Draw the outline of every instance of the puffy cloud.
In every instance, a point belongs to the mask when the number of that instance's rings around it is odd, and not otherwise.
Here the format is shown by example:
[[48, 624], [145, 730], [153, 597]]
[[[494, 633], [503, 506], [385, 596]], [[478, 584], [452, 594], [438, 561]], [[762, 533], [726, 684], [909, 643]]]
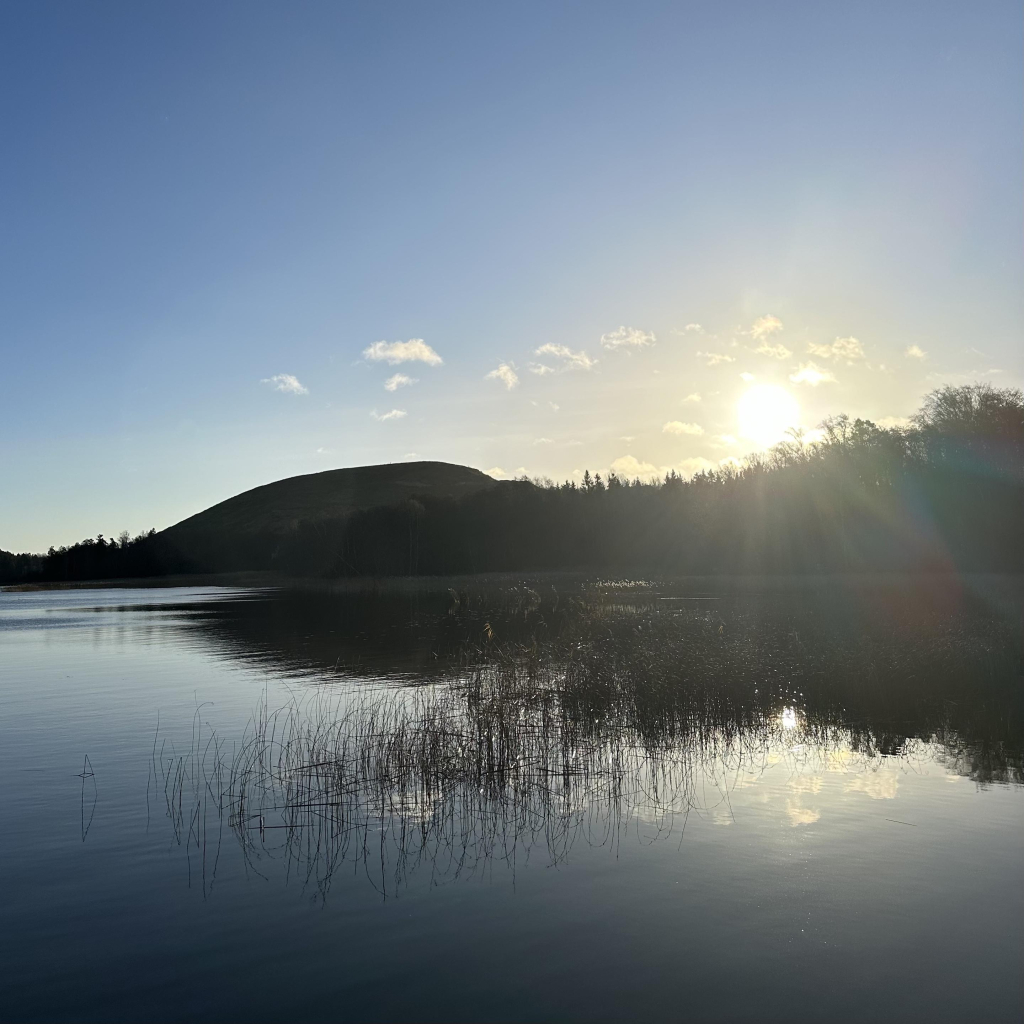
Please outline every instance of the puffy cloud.
[[794, 353], [781, 343], [771, 344], [767, 341], [762, 341], [760, 345], [754, 350], [755, 352], [772, 358], [781, 360], [790, 358]]
[[297, 378], [290, 374], [278, 374], [268, 378], [262, 379], [261, 383], [270, 385], [276, 390], [285, 393], [299, 395], [304, 395], [309, 393], [307, 388], [301, 384]]
[[724, 353], [708, 352], [697, 352], [696, 356], [705, 360], [708, 366], [714, 366], [724, 362], [736, 362], [735, 357]]
[[643, 331], [635, 327], [620, 326], [617, 330], [601, 336], [600, 342], [602, 346], [609, 349], [623, 348], [632, 349], [646, 347], [655, 344], [656, 338], [653, 333]]
[[[534, 354], [540, 356], [549, 356], [563, 361], [559, 370], [567, 370], [576, 369], [591, 370], [597, 361], [588, 356], [584, 350], [574, 351], [564, 345], [547, 343], [537, 348]], [[555, 372], [555, 368], [542, 364], [530, 364], [531, 371], [542, 375], [551, 372]]]
[[507, 363], [501, 363], [498, 367], [485, 375], [485, 379], [499, 380], [505, 385], [508, 390], [512, 389], [519, 383], [519, 378], [513, 367]]
[[508, 474], [500, 467], [493, 467], [482, 472], [498, 480], [508, 479]]
[[794, 383], [803, 383], [815, 387], [823, 383], [837, 382], [834, 374], [830, 371], [819, 367], [813, 362], [801, 363], [798, 370], [789, 377], [790, 381]]
[[821, 344], [809, 343], [808, 350], [811, 354], [826, 359], [846, 360], [849, 364], [866, 357], [861, 343], [856, 337], [847, 337], [845, 338], [836, 338], [832, 344]]
[[398, 409], [393, 409], [384, 414], [378, 414], [374, 409], [370, 414], [372, 418], [380, 422], [384, 422], [403, 418], [407, 415], [406, 411]]
[[662, 432], [677, 435], [687, 435], [698, 436], [704, 433], [703, 429], [699, 424], [676, 421], [665, 422], [662, 428]]
[[630, 455], [624, 455], [611, 462], [610, 470], [619, 476], [631, 479], [655, 480], [664, 478], [669, 472], [674, 471], [685, 476], [691, 476], [703, 471], [717, 469], [718, 465], [702, 457], [688, 458], [672, 465], [657, 466]]
[[373, 361], [383, 361], [393, 365], [408, 362], [422, 362], [433, 366], [442, 364], [443, 360], [435, 350], [422, 339], [411, 339], [404, 342], [391, 342], [379, 341], [372, 344], [362, 351], [363, 356], [367, 359]]
[[646, 479], [660, 478], [661, 474], [660, 470], [652, 464], [645, 461], [641, 461], [632, 455], [626, 455], [613, 460], [610, 467], [617, 475], [631, 479], [639, 478]]
[[698, 393], [691, 393], [685, 397], [682, 401], [685, 403], [700, 403], [702, 400], [702, 396]]
[[917, 345], [912, 345], [907, 347], [904, 353], [906, 357], [924, 361], [927, 357], [927, 353]]
[[395, 373], [384, 382], [384, 389], [392, 393], [402, 386], [410, 386], [417, 382], [417, 379], [409, 377], [408, 375], [401, 373]]
[[783, 331], [783, 322], [774, 316], [769, 314], [756, 319], [750, 329], [750, 336], [755, 340], [759, 341], [767, 338], [778, 332]]
[[542, 376], [555, 373], [557, 372], [555, 368], [546, 364], [530, 363], [528, 367], [531, 373]]

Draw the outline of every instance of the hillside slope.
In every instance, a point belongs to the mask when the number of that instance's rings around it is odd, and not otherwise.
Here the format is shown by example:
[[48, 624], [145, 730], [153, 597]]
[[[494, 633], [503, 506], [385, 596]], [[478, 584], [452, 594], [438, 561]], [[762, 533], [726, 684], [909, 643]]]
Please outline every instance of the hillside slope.
[[169, 553], [178, 568], [199, 571], [215, 571], [271, 567], [295, 537], [315, 531], [319, 524], [336, 523], [357, 510], [394, 505], [416, 496], [456, 498], [496, 486], [496, 481], [478, 470], [448, 463], [423, 461], [337, 469], [275, 481], [236, 495], [172, 526], [156, 535], [162, 550]]
[[282, 533], [313, 522], [342, 517], [356, 510], [395, 504], [414, 496], [457, 497], [493, 486], [495, 480], [478, 470], [448, 463], [424, 461], [337, 469], [284, 479], [254, 488], [219, 503], [168, 528], [161, 535], [168, 539], [180, 539], [192, 534], [215, 532]]

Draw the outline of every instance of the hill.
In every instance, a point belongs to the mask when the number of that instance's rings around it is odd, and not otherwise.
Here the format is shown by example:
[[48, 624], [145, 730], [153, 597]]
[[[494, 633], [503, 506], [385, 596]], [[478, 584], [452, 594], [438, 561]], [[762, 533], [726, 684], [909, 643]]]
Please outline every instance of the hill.
[[382, 506], [394, 506], [412, 498], [460, 498], [495, 486], [495, 480], [478, 470], [449, 463], [424, 461], [337, 469], [279, 480], [241, 493], [173, 525], [155, 536], [165, 561], [184, 571], [228, 571], [236, 569], [271, 568], [300, 541], [303, 548], [308, 547], [309, 537], [348, 518], [352, 513]]
[[448, 463], [424, 461], [337, 469], [288, 478], [257, 487], [225, 500], [174, 525], [159, 534], [167, 540], [179, 540], [194, 534], [211, 532], [284, 533], [313, 522], [337, 519], [357, 510], [396, 504], [415, 496], [459, 497], [494, 485], [495, 480], [478, 470]]

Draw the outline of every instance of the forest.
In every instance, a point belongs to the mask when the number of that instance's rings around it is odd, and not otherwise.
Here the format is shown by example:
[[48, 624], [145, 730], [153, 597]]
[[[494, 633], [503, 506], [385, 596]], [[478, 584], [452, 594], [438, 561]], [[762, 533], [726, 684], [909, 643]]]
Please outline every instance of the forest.
[[462, 574], [481, 572], [571, 570], [656, 574], [809, 573], [872, 571], [1024, 571], [1024, 395], [1018, 390], [977, 384], [943, 387], [929, 394], [909, 426], [884, 428], [866, 420], [834, 415], [821, 424], [821, 438], [809, 443], [797, 434], [740, 466], [699, 473], [688, 480], [674, 473], [654, 482], [593, 473], [561, 484], [516, 479], [458, 498], [412, 497], [400, 503], [307, 522], [291, 529], [230, 535], [222, 531], [193, 539], [186, 550], [155, 531], [111, 541], [100, 537], [38, 555], [0, 554], [0, 582], [83, 580], [268, 569], [289, 576], [323, 577]]

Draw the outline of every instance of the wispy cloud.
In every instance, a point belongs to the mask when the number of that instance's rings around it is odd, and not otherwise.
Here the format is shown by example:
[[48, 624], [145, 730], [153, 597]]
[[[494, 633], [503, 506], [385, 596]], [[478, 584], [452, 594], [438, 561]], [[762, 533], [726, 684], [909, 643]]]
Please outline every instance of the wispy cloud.
[[789, 376], [790, 382], [801, 384], [807, 384], [815, 387], [823, 383], [837, 382], [834, 374], [829, 370], [821, 368], [812, 362], [800, 364], [798, 370]]
[[749, 372], [744, 371], [739, 374], [741, 379], [748, 383], [753, 381], [756, 379], [755, 375]]
[[535, 445], [547, 445], [553, 443], [552, 439], [545, 437], [540, 437], [531, 442]]
[[853, 336], [844, 338], [836, 338], [832, 344], [819, 344], [811, 343], [807, 346], [810, 354], [826, 359], [844, 360], [849, 364], [865, 358], [865, 354], [861, 342]]
[[645, 347], [655, 344], [656, 336], [650, 332], [645, 332], [640, 329], [623, 325], [616, 330], [601, 336], [600, 342], [603, 347], [609, 349], [623, 348], [630, 349], [636, 349]]
[[697, 352], [696, 356], [705, 360], [707, 366], [714, 366], [723, 363], [727, 363], [736, 362], [735, 357], [724, 353], [710, 352]]
[[304, 395], [309, 393], [307, 388], [301, 384], [297, 378], [290, 374], [278, 374], [268, 378], [262, 379], [261, 383], [268, 384], [278, 391], [296, 395]]
[[702, 396], [698, 393], [691, 393], [685, 397], [682, 401], [685, 403], [700, 403], [702, 400]]
[[[574, 369], [591, 370], [597, 361], [591, 358], [584, 350], [574, 351], [567, 346], [550, 343], [546, 343], [538, 347], [534, 354], [540, 356], [546, 356], [561, 360], [561, 365], [556, 369], [563, 370], [570, 370]], [[530, 364], [531, 372], [542, 374], [555, 372], [555, 368], [542, 364]]]
[[330, 449], [326, 447], [318, 447], [316, 450], [316, 454], [321, 455], [331, 455], [335, 454], [334, 450]]
[[679, 336], [692, 335], [703, 335], [706, 333], [704, 328], [699, 323], [690, 323], [681, 329], [675, 328], [671, 330], [671, 334]]
[[417, 379], [411, 377], [403, 373], [398, 372], [388, 378], [384, 383], [384, 389], [390, 392], [394, 392], [401, 387], [410, 386], [416, 383]]
[[772, 344], [767, 341], [762, 341], [760, 345], [754, 350], [757, 353], [776, 359], [781, 360], [790, 358], [793, 353], [784, 345], [780, 343]]
[[513, 366], [503, 362], [495, 369], [485, 375], [485, 379], [499, 380], [505, 385], [508, 390], [512, 389], [519, 383], [519, 378]]
[[677, 421], [669, 421], [664, 424], [662, 428], [663, 433], [678, 435], [683, 435], [700, 436], [705, 432], [699, 424]]
[[393, 342], [379, 341], [372, 344], [362, 351], [363, 356], [367, 359], [373, 361], [383, 361], [393, 365], [409, 362], [422, 362], [432, 366], [441, 365], [443, 361], [439, 354], [422, 339], [413, 339], [403, 342], [399, 341]]
[[927, 358], [927, 353], [916, 344], [906, 348], [904, 353], [906, 357], [922, 361]]
[[371, 411], [370, 415], [374, 419], [380, 422], [384, 422], [403, 418], [407, 415], [406, 411], [398, 409], [393, 409], [388, 412], [383, 414], [378, 414], [376, 410]]
[[774, 334], [783, 330], [783, 324], [780, 319], [770, 314], [769, 314], [756, 319], [750, 329], [749, 333], [754, 340], [759, 341], [770, 337]]

